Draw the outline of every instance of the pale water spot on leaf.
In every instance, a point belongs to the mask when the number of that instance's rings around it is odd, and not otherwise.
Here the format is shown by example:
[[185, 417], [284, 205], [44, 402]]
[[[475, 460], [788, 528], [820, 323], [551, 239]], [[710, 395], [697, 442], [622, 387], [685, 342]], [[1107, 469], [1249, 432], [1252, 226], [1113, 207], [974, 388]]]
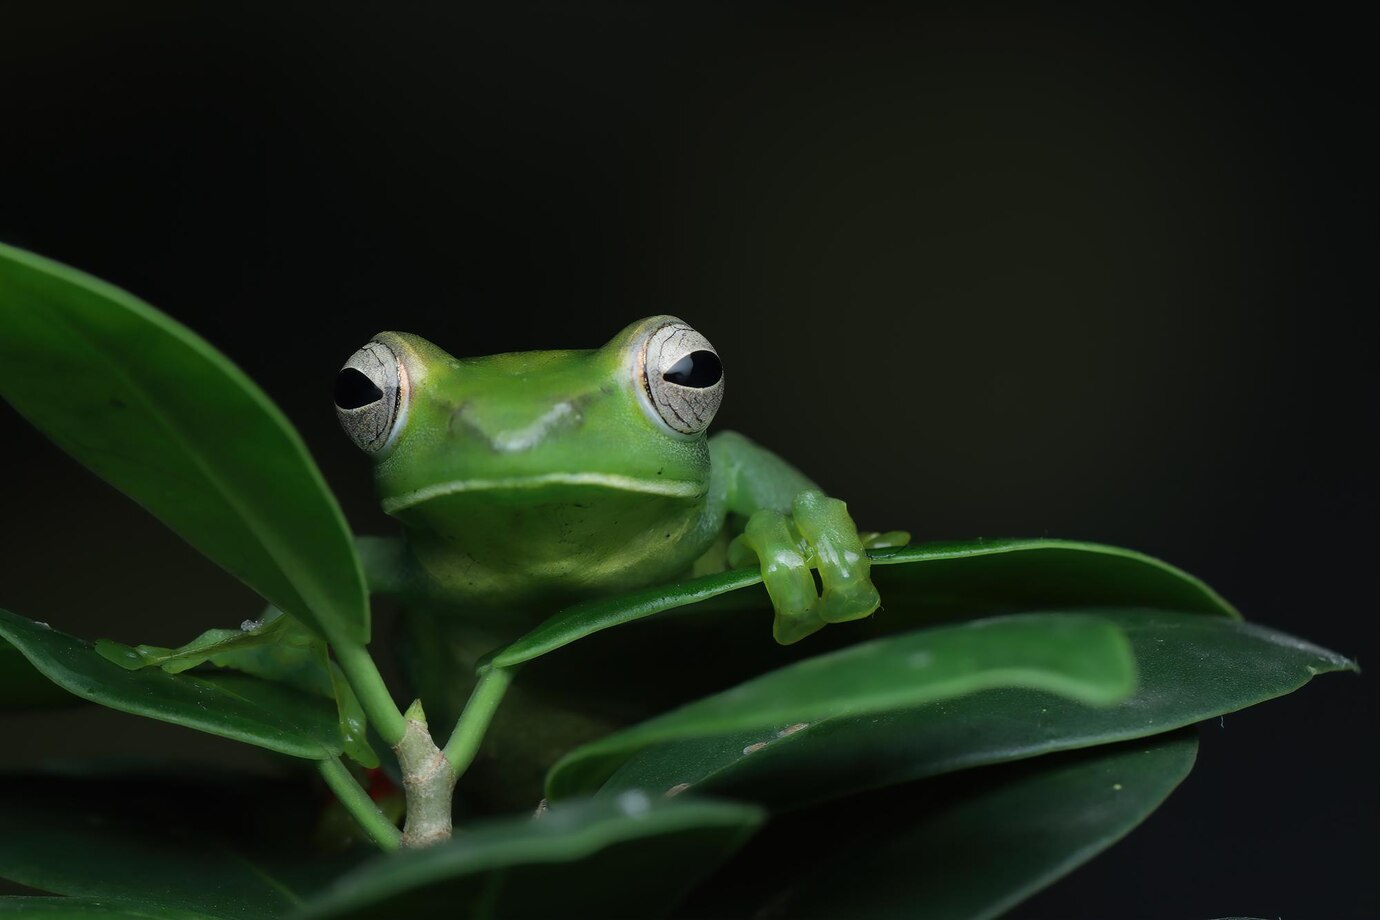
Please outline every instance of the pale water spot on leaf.
[[934, 654], [927, 650], [921, 650], [909, 655], [906, 660], [909, 667], [913, 669], [919, 669], [926, 668], [934, 662]]
[[1123, 789], [1123, 785], [1119, 783], [1115, 783], [1112, 787], [1114, 791], [1120, 791]]
[[640, 790], [630, 790], [620, 794], [616, 800], [619, 808], [629, 817], [640, 817], [646, 814], [650, 809], [650, 801], [646, 794]]
[[675, 796], [685, 791], [691, 787], [691, 783], [679, 783], [669, 788], [663, 793], [663, 797], [670, 798]]
[[799, 722], [786, 727], [777, 732], [777, 737], [786, 737], [804, 729], [809, 727], [810, 723], [806, 722]]
[[247, 619], [241, 622], [239, 629], [243, 632], [251, 632], [260, 628], [262, 622], [251, 619]]
[[44, 629], [52, 630], [52, 628], [48, 622], [42, 621], [34, 621], [35, 625]]
[[746, 746], [743, 750], [743, 755], [749, 755], [765, 747], [767, 743], [765, 742], [759, 742]]

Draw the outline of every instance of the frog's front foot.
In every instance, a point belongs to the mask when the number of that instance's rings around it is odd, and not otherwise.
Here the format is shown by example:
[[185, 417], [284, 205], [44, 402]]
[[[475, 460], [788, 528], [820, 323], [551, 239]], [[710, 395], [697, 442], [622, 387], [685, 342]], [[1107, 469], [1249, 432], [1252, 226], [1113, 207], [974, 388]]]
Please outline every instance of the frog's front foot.
[[[800, 492], [794, 499], [791, 517], [772, 510], [760, 510], [750, 516], [744, 533], [735, 541], [730, 554], [732, 565], [746, 564], [750, 552], [760, 564], [764, 583], [775, 607], [774, 636], [780, 644], [791, 644], [827, 625], [867, 617], [879, 607], [880, 597], [870, 578], [870, 564], [862, 539], [843, 502], [812, 489]], [[816, 587], [812, 568], [818, 569], [820, 588]]]

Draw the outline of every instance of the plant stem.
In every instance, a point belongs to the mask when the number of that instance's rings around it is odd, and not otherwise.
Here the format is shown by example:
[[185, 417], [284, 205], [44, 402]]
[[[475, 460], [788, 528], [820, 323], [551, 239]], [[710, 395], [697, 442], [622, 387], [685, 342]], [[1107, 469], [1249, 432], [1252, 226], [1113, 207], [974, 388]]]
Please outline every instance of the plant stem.
[[407, 722], [391, 696], [375, 664], [365, 647], [357, 643], [341, 641], [331, 642], [337, 660], [366, 715], [384, 741], [391, 746], [396, 746], [403, 738], [407, 731]]
[[483, 671], [442, 752], [457, 776], [461, 775], [473, 761], [487, 729], [512, 680], [513, 670], [504, 668], [490, 668]]
[[457, 775], [431, 737], [420, 700], [412, 704], [405, 716], [407, 729], [401, 741], [393, 748], [402, 772], [407, 811], [405, 825], [400, 844], [404, 849], [433, 845], [449, 839], [452, 832], [452, 797]]
[[343, 763], [336, 756], [318, 762], [319, 771], [334, 794], [359, 825], [382, 850], [395, 851], [400, 845], [401, 832], [380, 810]]

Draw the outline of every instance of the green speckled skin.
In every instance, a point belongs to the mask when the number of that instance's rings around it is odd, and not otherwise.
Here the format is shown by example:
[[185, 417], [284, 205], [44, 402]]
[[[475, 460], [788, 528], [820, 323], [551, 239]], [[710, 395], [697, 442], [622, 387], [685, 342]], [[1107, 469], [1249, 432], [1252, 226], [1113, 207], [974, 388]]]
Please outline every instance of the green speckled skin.
[[[391, 566], [413, 565], [414, 572], [374, 574], [375, 585], [408, 586], [464, 618], [467, 610], [488, 618], [508, 608], [519, 619], [548, 615], [564, 602], [668, 581], [688, 573], [718, 543], [731, 514], [750, 521], [746, 536], [734, 541], [730, 558], [759, 558], [778, 613], [777, 640], [792, 642], [830, 622], [866, 616], [878, 606], [861, 541], [841, 502], [827, 498], [800, 471], [738, 434], [682, 434], [660, 420], [644, 386], [645, 343], [650, 333], [676, 319], [659, 315], [631, 324], [600, 349], [517, 353], [458, 359], [418, 336], [387, 332], [376, 337], [396, 354], [404, 368], [400, 418], [388, 446], [374, 454], [378, 490], [384, 509], [404, 523], [408, 553], [388, 561]], [[825, 593], [817, 598], [810, 567], [819, 567]]]

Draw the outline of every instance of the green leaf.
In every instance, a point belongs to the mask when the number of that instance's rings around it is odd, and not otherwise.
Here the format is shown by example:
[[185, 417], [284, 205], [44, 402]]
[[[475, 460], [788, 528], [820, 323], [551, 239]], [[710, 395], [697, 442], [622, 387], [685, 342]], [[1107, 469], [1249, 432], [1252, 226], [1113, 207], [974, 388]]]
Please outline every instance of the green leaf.
[[755, 850], [775, 849], [769, 861], [794, 867], [772, 906], [779, 916], [863, 920], [918, 916], [931, 920], [986, 920], [1000, 915], [1117, 842], [1153, 812], [1191, 771], [1198, 747], [1192, 730], [1126, 744], [1102, 747], [971, 772], [939, 782], [918, 784], [803, 812], [757, 842]]
[[969, 615], [997, 610], [1008, 612], [1087, 606], [1131, 606], [1178, 610], [1241, 619], [1236, 609], [1201, 580], [1161, 560], [1133, 550], [1087, 542], [1046, 539], [991, 539], [961, 542], [935, 543], [871, 551], [873, 570], [885, 603], [919, 606], [944, 615]]
[[50, 893], [136, 905], [227, 920], [263, 920], [280, 917], [300, 905], [336, 875], [360, 862], [358, 853], [322, 854], [312, 844], [322, 801], [312, 788], [301, 783], [213, 774], [192, 777], [153, 770], [138, 775], [26, 774], [0, 776], [0, 877]]
[[12, 916], [40, 920], [213, 920], [212, 915], [162, 907], [135, 901], [84, 898], [22, 897], [0, 897], [0, 917]]
[[341, 751], [335, 713], [327, 702], [271, 682], [237, 674], [168, 673], [160, 669], [127, 670], [105, 659], [88, 643], [0, 609], [0, 636], [18, 648], [33, 666], [69, 693], [114, 709], [190, 727], [298, 757], [321, 759]]
[[[1239, 613], [1201, 581], [1166, 563], [1134, 551], [1096, 544], [1046, 539], [1007, 539], [933, 544], [868, 551], [884, 608], [934, 618], [1085, 606], [1141, 606], [1238, 617]], [[581, 603], [560, 612], [491, 657], [496, 666], [509, 667], [546, 654], [596, 632], [676, 608], [713, 602], [709, 609], [770, 610], [770, 603], [756, 569], [737, 569], [623, 595]]]
[[369, 638], [368, 606], [362, 572], [343, 514], [294, 428], [257, 385], [200, 337], [130, 294], [58, 263], [0, 244], [0, 393], [62, 449], [151, 512], [191, 544], [282, 609], [324, 633], [363, 643]]
[[[210, 629], [189, 642], [175, 649], [147, 645], [131, 646], [105, 639], [97, 640], [95, 646], [98, 654], [130, 671], [146, 667], [158, 667], [169, 673], [180, 673], [208, 662], [237, 660], [234, 653], [269, 645], [298, 645], [290, 627], [297, 621], [281, 615], [276, 608], [270, 607], [268, 616], [261, 622], [246, 621], [240, 629]], [[300, 653], [308, 659], [313, 658], [313, 652], [308, 647]], [[309, 633], [305, 633], [307, 647], [317, 640]]]
[[635, 791], [614, 800], [557, 805], [537, 819], [511, 819], [472, 826], [446, 844], [376, 859], [345, 878], [295, 916], [304, 920], [360, 920], [364, 918], [421, 920], [463, 917], [657, 917], [672, 908], [695, 883], [737, 850], [762, 822], [762, 811], [748, 805], [707, 801], [654, 801]]
[[1115, 624], [1095, 617], [1054, 613], [995, 618], [919, 631], [852, 646], [787, 666], [579, 748], [556, 764], [548, 780], [548, 794], [552, 799], [595, 789], [635, 753], [655, 743], [755, 730], [754, 740], [742, 750], [751, 755], [802, 730], [803, 726], [821, 719], [871, 717], [996, 688], [1019, 687], [1042, 690], [1087, 704], [1105, 706], [1126, 698], [1135, 689], [1135, 666], [1126, 638]]
[[[1131, 643], [1140, 679], [1133, 697], [1096, 711], [1039, 691], [1009, 689], [866, 717], [841, 717], [821, 721], [745, 755], [744, 748], [761, 737], [748, 731], [651, 746], [626, 761], [604, 786], [606, 795], [632, 788], [663, 791], [686, 783], [698, 793], [750, 799], [778, 810], [981, 765], [1153, 735], [1241, 709], [1294, 691], [1317, 674], [1356, 668], [1339, 655], [1278, 632], [1244, 622], [1172, 612], [1118, 610], [1097, 613], [1121, 627]], [[564, 794], [592, 793], [592, 785], [559, 773], [549, 781]]]
[[268, 681], [286, 684], [303, 692], [332, 699], [336, 703], [338, 727], [345, 753], [366, 767], [377, 767], [380, 761], [367, 740], [367, 720], [359, 702], [340, 669], [330, 658], [325, 642], [271, 606], [259, 622], [246, 622], [241, 629], [211, 629], [184, 646], [174, 649], [143, 645], [132, 647], [108, 640], [96, 640], [95, 649], [102, 657], [128, 670], [155, 667], [176, 675], [205, 664], [237, 670]]
[[0, 711], [71, 705], [81, 701], [53, 683], [37, 669], [33, 667], [19, 650], [0, 637]]

